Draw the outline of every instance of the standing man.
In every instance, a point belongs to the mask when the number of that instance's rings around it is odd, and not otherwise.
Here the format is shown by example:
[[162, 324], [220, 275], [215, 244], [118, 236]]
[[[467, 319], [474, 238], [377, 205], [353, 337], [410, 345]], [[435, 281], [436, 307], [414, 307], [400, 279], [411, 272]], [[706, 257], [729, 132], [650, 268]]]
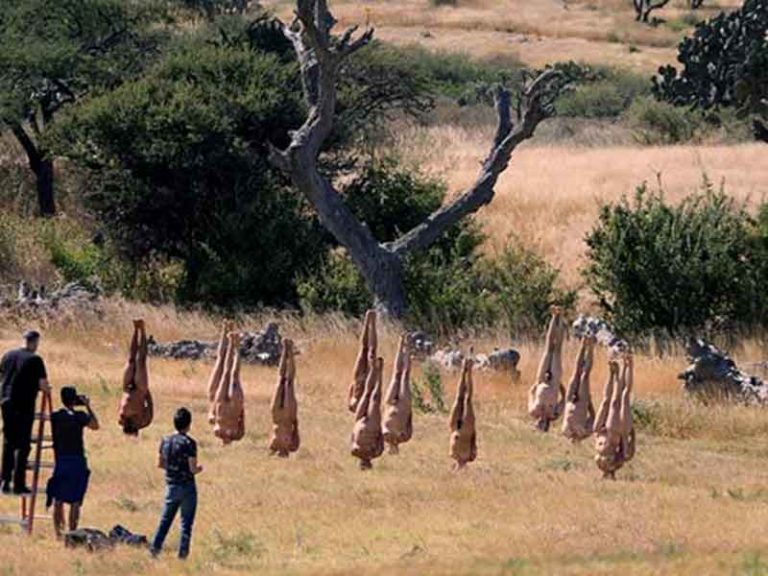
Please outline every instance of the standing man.
[[[60, 538], [65, 524], [64, 507], [65, 503], [70, 505], [68, 527], [70, 531], [76, 530], [78, 526], [81, 506], [87, 490], [90, 473], [85, 455], [83, 435], [83, 431], [86, 427], [92, 430], [98, 430], [99, 424], [97, 417], [90, 407], [90, 400], [85, 396], [78, 395], [75, 388], [67, 386], [61, 389], [62, 408], [51, 415], [53, 446], [55, 461], [54, 471], [47, 485], [47, 507], [54, 506], [53, 519], [56, 536]], [[75, 406], [85, 406], [85, 411], [76, 411]]]
[[159, 526], [151, 544], [150, 551], [153, 556], [159, 555], [165, 539], [179, 509], [181, 510], [181, 537], [179, 546], [178, 557], [183, 560], [188, 556], [197, 504], [197, 496], [195, 476], [204, 469], [197, 462], [197, 444], [188, 434], [191, 426], [191, 414], [187, 408], [179, 408], [174, 417], [174, 426], [177, 432], [164, 438], [160, 444], [158, 466], [165, 470], [166, 486], [165, 502]]
[[43, 359], [36, 354], [41, 336], [37, 331], [31, 330], [24, 334], [25, 347], [7, 352], [0, 361], [0, 380], [2, 384], [0, 396], [4, 433], [0, 490], [4, 493], [11, 493], [11, 480], [13, 480], [13, 493], [21, 495], [29, 494], [30, 490], [26, 485], [26, 472], [31, 443], [31, 437], [38, 391], [51, 392]]

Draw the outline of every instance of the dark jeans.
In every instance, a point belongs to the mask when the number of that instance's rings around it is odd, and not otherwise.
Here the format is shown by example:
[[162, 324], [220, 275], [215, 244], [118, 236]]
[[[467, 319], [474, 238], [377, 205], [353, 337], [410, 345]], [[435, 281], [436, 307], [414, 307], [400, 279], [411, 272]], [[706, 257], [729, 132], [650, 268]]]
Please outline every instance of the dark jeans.
[[28, 409], [19, 408], [12, 405], [9, 400], [2, 404], [3, 435], [2, 471], [0, 475], [3, 482], [10, 482], [13, 476], [14, 487], [18, 489], [25, 486], [26, 472], [31, 446], [31, 438], [34, 419], [34, 406]]
[[151, 545], [152, 554], [158, 554], [161, 550], [165, 539], [179, 509], [181, 513], [181, 536], [178, 554], [179, 558], [187, 558], [189, 551], [192, 531], [197, 505], [197, 495], [196, 486], [194, 482], [181, 485], [167, 485], [164, 507], [158, 528]]

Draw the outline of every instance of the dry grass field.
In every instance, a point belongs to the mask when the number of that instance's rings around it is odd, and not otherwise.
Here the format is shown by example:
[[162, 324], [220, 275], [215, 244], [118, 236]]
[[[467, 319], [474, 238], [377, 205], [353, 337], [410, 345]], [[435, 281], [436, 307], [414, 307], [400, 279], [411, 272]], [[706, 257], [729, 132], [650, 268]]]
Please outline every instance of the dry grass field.
[[[594, 224], [601, 203], [619, 201], [623, 195], [631, 196], [638, 185], [646, 181], [652, 190], [656, 190], [660, 179], [668, 201], [677, 201], [700, 188], [705, 176], [716, 188], [723, 184], [727, 193], [751, 206], [759, 204], [768, 192], [768, 165], [765, 161], [765, 145], [749, 144], [734, 146], [681, 146], [661, 147], [615, 146], [596, 148], [538, 145], [535, 141], [525, 145], [515, 152], [509, 167], [499, 180], [493, 202], [477, 214], [489, 239], [489, 249], [499, 249], [511, 236], [538, 250], [551, 263], [561, 269], [563, 282], [576, 287], [580, 281], [579, 271], [584, 263], [584, 237]], [[471, 185], [479, 172], [480, 163], [488, 151], [492, 136], [492, 129], [441, 126], [432, 128], [414, 128], [400, 133], [393, 150], [421, 169], [446, 181], [453, 194]]]
[[[538, 361], [537, 343], [521, 343], [523, 380], [515, 385], [502, 375], [481, 372], [476, 379], [480, 458], [461, 473], [450, 472], [446, 415], [416, 413], [414, 439], [396, 456], [383, 456], [369, 473], [360, 472], [347, 447], [352, 418], [345, 408], [345, 393], [353, 361], [356, 326], [329, 318], [299, 321], [283, 318], [284, 331], [298, 340], [302, 353], [297, 371], [303, 446], [288, 462], [269, 457], [265, 445], [269, 428], [268, 400], [276, 375], [272, 369], [246, 367], [243, 374], [247, 397], [247, 437], [232, 447], [221, 447], [205, 422], [205, 382], [210, 366], [204, 363], [151, 360], [151, 383], [157, 406], [155, 423], [137, 439], [124, 438], [115, 420], [130, 316], [142, 314], [158, 339], [215, 336], [215, 322], [198, 315], [114, 302], [104, 323], [75, 322], [47, 327], [42, 348], [54, 386], [72, 384], [92, 396], [104, 429], [88, 434], [87, 447], [93, 473], [82, 524], [107, 529], [119, 522], [135, 531], [150, 534], [155, 528], [163, 491], [162, 473], [155, 466], [158, 439], [169, 430], [172, 411], [181, 404], [192, 408], [204, 472], [199, 478], [200, 502], [191, 558], [183, 564], [170, 553], [153, 562], [144, 551], [125, 549], [93, 554], [62, 550], [45, 521], [31, 540], [7, 526], [0, 535], [0, 572], [13, 575], [76, 574], [410, 574], [764, 574], [768, 569], [766, 523], [768, 519], [767, 419], [761, 410], [738, 407], [703, 407], [684, 401], [675, 377], [684, 360], [639, 358], [637, 369], [637, 397], [648, 407], [649, 419], [639, 433], [638, 458], [619, 473], [618, 482], [603, 481], [593, 463], [591, 441], [574, 447], [555, 432], [545, 436], [532, 430], [524, 415], [524, 392]], [[384, 330], [382, 351], [390, 365], [397, 333], [392, 327]], [[16, 326], [0, 328], [0, 347], [14, 346]], [[605, 372], [601, 355], [592, 381], [598, 398]], [[755, 342], [740, 352], [743, 360], [764, 357]], [[452, 399], [456, 375], [443, 374], [447, 401]], [[14, 511], [14, 498], [0, 499], [4, 512]], [[569, 342], [566, 370], [570, 370], [576, 343]], [[495, 340], [489, 339], [471, 343], [481, 350], [489, 349]], [[178, 542], [175, 529], [167, 542], [170, 549]]]
[[[268, 405], [276, 370], [244, 366], [247, 435], [242, 442], [223, 448], [205, 421], [208, 363], [152, 359], [150, 369], [156, 420], [138, 439], [124, 437], [116, 421], [131, 318], [143, 316], [157, 340], [216, 337], [218, 318], [111, 300], [103, 320], [69, 317], [44, 327], [42, 350], [54, 388], [72, 384], [91, 396], [103, 428], [86, 436], [92, 478], [81, 524], [106, 530], [119, 523], [136, 532], [152, 535], [158, 521], [164, 482], [155, 460], [159, 438], [171, 431], [171, 415], [180, 404], [192, 408], [203, 472], [199, 477], [199, 506], [191, 556], [185, 564], [174, 559], [178, 523], [168, 539], [166, 554], [152, 561], [146, 551], [122, 548], [94, 554], [63, 549], [46, 520], [29, 540], [15, 527], [0, 527], [0, 576], [312, 574], [651, 575], [768, 574], [768, 417], [764, 409], [694, 403], [684, 398], [677, 375], [686, 364], [680, 353], [661, 358], [639, 355], [636, 366], [636, 397], [640, 410], [637, 458], [619, 472], [617, 482], [603, 481], [593, 461], [592, 441], [572, 446], [556, 430], [546, 435], [534, 431], [526, 417], [525, 396], [540, 355], [539, 341], [513, 342], [522, 354], [520, 383], [490, 371], [476, 374], [479, 458], [460, 474], [451, 471], [446, 413], [415, 414], [415, 438], [396, 456], [383, 455], [369, 472], [360, 472], [348, 449], [352, 422], [345, 400], [355, 354], [356, 323], [338, 318], [278, 317], [282, 332], [299, 343], [298, 388], [303, 447], [288, 461], [270, 458], [266, 446], [270, 423]], [[768, 165], [764, 145], [645, 147], [612, 144], [599, 147], [549, 145], [536, 139], [517, 150], [491, 204], [477, 214], [494, 252], [511, 237], [535, 249], [561, 270], [564, 284], [578, 288], [585, 249], [583, 237], [593, 224], [600, 202], [617, 200], [645, 180], [655, 189], [659, 177], [671, 201], [695, 190], [703, 175], [752, 207], [768, 192]], [[687, 29], [685, 0], [674, 0], [660, 13], [668, 22], [655, 28], [634, 24], [630, 0], [459, 0], [457, 7], [432, 8], [427, 0], [334, 0], [330, 5], [342, 24], [372, 23], [381, 39], [486, 57], [511, 54], [534, 66], [562, 59], [616, 65], [646, 73], [674, 59], [674, 46]], [[424, 171], [446, 180], [452, 195], [472, 183], [493, 133], [485, 121], [399, 130], [391, 149]], [[739, 362], [765, 360], [768, 344], [754, 339], [733, 353]], [[0, 322], [0, 351], [17, 345], [17, 335], [26, 322]], [[381, 346], [389, 378], [397, 336], [396, 327], [384, 327]], [[483, 353], [507, 342], [497, 333], [460, 343]], [[591, 382], [598, 402], [607, 368], [601, 351]], [[738, 0], [707, 1], [702, 16], [739, 4]], [[452, 402], [457, 374], [442, 373], [446, 403]], [[283, 17], [291, 13], [289, 0], [263, 1]], [[17, 500], [0, 496], [0, 515], [16, 512]], [[566, 377], [570, 375], [577, 343], [567, 343]], [[242, 328], [260, 328], [270, 317], [242, 319]]]
[[[374, 26], [380, 39], [401, 44], [417, 43], [434, 50], [460, 51], [479, 57], [514, 55], [527, 64], [541, 66], [552, 62], [572, 60], [592, 64], [608, 64], [644, 72], [655, 72], [659, 65], [675, 62], [675, 47], [683, 32], [691, 29], [686, 1], [673, 0], [667, 8], [653, 14], [667, 21], [656, 27], [637, 25], [630, 1], [622, 0], [459, 0], [455, 6], [432, 7], [429, 0], [337, 0], [329, 3], [341, 25], [370, 24]], [[702, 18], [741, 4], [736, 0], [721, 0], [716, 3], [706, 3], [696, 15]], [[262, 3], [284, 17], [290, 17], [292, 3], [288, 0], [268, 0]]]

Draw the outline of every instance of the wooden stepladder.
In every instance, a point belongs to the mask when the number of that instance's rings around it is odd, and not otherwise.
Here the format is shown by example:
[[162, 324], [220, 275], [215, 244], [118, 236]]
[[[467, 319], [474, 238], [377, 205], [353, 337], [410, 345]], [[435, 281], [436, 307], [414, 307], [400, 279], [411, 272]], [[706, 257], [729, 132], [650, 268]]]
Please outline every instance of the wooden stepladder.
[[28, 535], [32, 534], [36, 519], [52, 518], [46, 515], [36, 515], [35, 511], [39, 494], [45, 494], [45, 488], [40, 489], [41, 477], [41, 469], [53, 469], [54, 465], [53, 461], [42, 462], [43, 450], [53, 450], [52, 435], [46, 435], [46, 423], [51, 421], [52, 403], [50, 391], [45, 391], [40, 395], [39, 410], [35, 412], [32, 436], [33, 453], [26, 470], [32, 472], [32, 481], [30, 487], [31, 493], [20, 496], [20, 517], [6, 516], [0, 518], [0, 524], [19, 524]]

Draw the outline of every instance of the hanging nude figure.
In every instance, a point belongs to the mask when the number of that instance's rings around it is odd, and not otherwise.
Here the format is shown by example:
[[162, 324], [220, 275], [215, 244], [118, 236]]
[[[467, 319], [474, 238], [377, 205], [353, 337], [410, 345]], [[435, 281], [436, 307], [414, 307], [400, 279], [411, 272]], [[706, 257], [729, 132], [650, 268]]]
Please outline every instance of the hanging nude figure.
[[575, 442], [585, 439], [591, 435], [594, 423], [595, 412], [590, 389], [590, 375], [593, 364], [594, 348], [596, 340], [594, 336], [585, 336], [582, 340], [573, 375], [566, 396], [562, 430], [563, 435]]
[[214, 429], [214, 434], [222, 440], [225, 445], [243, 438], [245, 432], [244, 415], [244, 394], [240, 379], [240, 334], [232, 331], [228, 336], [224, 378], [223, 377], [216, 395], [214, 409], [215, 420]]
[[602, 470], [605, 478], [615, 478], [615, 472], [635, 456], [635, 433], [633, 425], [631, 410], [631, 396], [633, 384], [633, 359], [630, 352], [624, 352], [623, 357], [623, 365], [620, 371], [618, 360], [614, 358], [609, 361], [610, 374], [609, 382], [606, 386], [605, 394], [595, 421], [596, 449], [595, 459], [598, 467]]
[[351, 451], [352, 455], [360, 459], [360, 466], [362, 470], [372, 469], [372, 460], [380, 456], [384, 450], [384, 442], [381, 423], [381, 408], [383, 359], [371, 355], [368, 361], [371, 368], [366, 379], [364, 392], [357, 406], [352, 436], [352, 446]]
[[271, 410], [273, 425], [272, 432], [269, 442], [270, 452], [284, 458], [288, 457], [290, 453], [298, 450], [300, 443], [298, 420], [298, 410], [295, 392], [295, 366], [293, 342], [286, 338], [283, 342], [283, 349], [280, 362], [277, 386], [272, 399]]
[[472, 399], [473, 393], [472, 368], [474, 362], [472, 358], [466, 358], [464, 362], [455, 400], [451, 410], [450, 419], [450, 456], [457, 462], [454, 466], [456, 470], [463, 468], [466, 464], [475, 460], [477, 456], [476, 427], [475, 416]]
[[402, 334], [398, 351], [395, 361], [393, 376], [385, 398], [383, 432], [384, 440], [389, 446], [389, 454], [398, 454], [398, 445], [409, 441], [412, 436], [412, 403], [410, 377], [411, 365], [410, 353], [407, 334]]
[[567, 329], [560, 307], [552, 307], [552, 316], [546, 336], [545, 351], [537, 372], [537, 379], [530, 389], [529, 394], [529, 413], [536, 421], [536, 427], [543, 432], [548, 431], [551, 423], [559, 417], [564, 407], [565, 391], [562, 381], [562, 348]]
[[216, 358], [213, 370], [209, 379], [208, 386], [208, 396], [210, 407], [208, 418], [209, 424], [213, 425], [215, 421], [215, 399], [221, 383], [225, 376], [225, 371], [226, 357], [228, 346], [228, 335], [234, 328], [234, 322], [228, 320], [223, 323], [218, 345]]
[[366, 383], [366, 379], [371, 369], [370, 358], [376, 358], [377, 341], [376, 326], [376, 313], [373, 309], [366, 312], [363, 328], [360, 338], [360, 346], [354, 369], [353, 380], [348, 393], [348, 407], [351, 412], [356, 412], [358, 404], [364, 393]]
[[128, 361], [123, 374], [123, 394], [119, 409], [119, 423], [125, 434], [137, 436], [140, 430], [150, 425], [153, 418], [153, 403], [151, 394], [149, 390], [149, 379], [147, 361], [147, 340], [144, 320], [138, 319], [133, 321], [134, 330], [131, 341]]

